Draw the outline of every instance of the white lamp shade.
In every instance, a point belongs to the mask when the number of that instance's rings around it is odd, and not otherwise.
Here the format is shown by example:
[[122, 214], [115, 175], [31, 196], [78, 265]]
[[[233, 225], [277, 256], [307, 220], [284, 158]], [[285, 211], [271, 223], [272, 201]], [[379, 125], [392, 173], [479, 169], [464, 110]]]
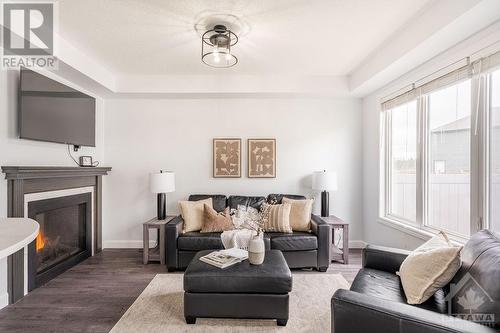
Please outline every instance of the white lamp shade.
[[166, 193], [175, 191], [175, 172], [161, 172], [159, 173], [151, 173], [149, 179], [150, 191], [153, 193]]
[[337, 181], [337, 174], [334, 172], [321, 171], [313, 172], [313, 176], [312, 187], [314, 190], [325, 191], [336, 191], [338, 186]]

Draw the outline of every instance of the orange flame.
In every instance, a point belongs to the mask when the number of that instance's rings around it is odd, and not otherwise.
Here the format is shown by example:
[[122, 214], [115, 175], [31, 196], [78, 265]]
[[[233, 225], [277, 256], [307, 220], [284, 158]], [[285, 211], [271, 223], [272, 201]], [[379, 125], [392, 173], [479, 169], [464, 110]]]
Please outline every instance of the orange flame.
[[45, 245], [45, 241], [42, 232], [40, 232], [37, 237], [36, 240], [36, 251], [38, 252], [42, 249], [43, 249]]

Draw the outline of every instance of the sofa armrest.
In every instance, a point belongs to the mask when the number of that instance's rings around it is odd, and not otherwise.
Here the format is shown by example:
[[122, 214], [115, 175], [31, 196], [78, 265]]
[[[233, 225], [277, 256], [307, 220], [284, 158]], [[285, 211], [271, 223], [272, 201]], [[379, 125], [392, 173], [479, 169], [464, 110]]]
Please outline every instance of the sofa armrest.
[[168, 271], [173, 271], [177, 269], [178, 265], [178, 261], [177, 240], [178, 236], [182, 233], [184, 221], [181, 216], [177, 216], [166, 224], [166, 257], [166, 263]]
[[384, 333], [422, 332], [431, 333], [457, 332], [473, 333], [491, 333], [495, 331], [479, 324], [465, 320], [419, 308], [411, 305], [384, 300], [348, 290], [338, 289], [331, 299], [332, 332], [337, 333], [359, 332]]
[[410, 251], [392, 248], [378, 246], [368, 245], [362, 252], [362, 266], [365, 268], [371, 268], [388, 272], [393, 273], [398, 271], [402, 263], [408, 255]]
[[332, 238], [331, 225], [326, 222], [319, 216], [313, 214], [311, 217], [311, 232], [317, 236], [318, 246], [318, 251], [317, 266], [318, 270], [322, 271], [326, 271], [329, 266], [330, 262], [331, 237]]

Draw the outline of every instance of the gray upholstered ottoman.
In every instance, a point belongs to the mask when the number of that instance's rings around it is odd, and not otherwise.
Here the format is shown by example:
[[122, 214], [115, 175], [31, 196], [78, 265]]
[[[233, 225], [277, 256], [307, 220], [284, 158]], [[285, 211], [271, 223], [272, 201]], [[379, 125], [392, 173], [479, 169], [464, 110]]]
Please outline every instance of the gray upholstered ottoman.
[[285, 326], [289, 316], [289, 293], [292, 289], [292, 275], [280, 250], [267, 250], [264, 264], [256, 266], [250, 265], [248, 260], [224, 269], [220, 269], [200, 261], [200, 257], [213, 251], [199, 251], [187, 268], [184, 275], [184, 313], [187, 324], [195, 324], [197, 318], [233, 318], [256, 319], [276, 319], [278, 325]]

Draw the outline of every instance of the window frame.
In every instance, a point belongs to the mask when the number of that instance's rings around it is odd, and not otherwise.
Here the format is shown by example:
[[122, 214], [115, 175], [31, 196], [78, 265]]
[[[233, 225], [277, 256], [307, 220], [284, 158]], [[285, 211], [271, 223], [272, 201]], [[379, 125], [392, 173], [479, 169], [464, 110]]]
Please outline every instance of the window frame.
[[[380, 191], [382, 200], [380, 207], [379, 221], [383, 223], [421, 238], [426, 239], [439, 232], [439, 228], [429, 225], [429, 179], [431, 170], [429, 134], [429, 95], [433, 92], [442, 89], [442, 87], [421, 93], [419, 88], [415, 97], [386, 109], [381, 112], [381, 130], [383, 143], [381, 147], [381, 174]], [[490, 215], [489, 206], [489, 197], [490, 193], [489, 182], [489, 156], [490, 152], [489, 113], [489, 104], [491, 84], [491, 72], [484, 75], [474, 76], [459, 79], [447, 86], [457, 85], [466, 80], [471, 80], [471, 94], [470, 185], [470, 234], [484, 228], [488, 228]], [[414, 222], [391, 213], [392, 170], [391, 139], [391, 111], [397, 107], [413, 101], [417, 101], [417, 148], [416, 171], [416, 221]], [[446, 230], [452, 240], [459, 243], [464, 243], [470, 237]], [[473, 133], [477, 127], [477, 134]]]
[[[423, 187], [423, 199], [424, 213], [422, 221], [422, 227], [426, 230], [435, 234], [441, 231], [445, 232], [453, 239], [462, 243], [469, 239], [469, 237], [451, 230], [441, 229], [430, 224], [431, 220], [430, 215], [430, 177], [432, 165], [431, 153], [430, 138], [430, 127], [429, 123], [430, 115], [430, 95], [447, 87], [445, 87], [428, 92], [425, 96], [425, 108], [422, 112], [425, 114], [423, 122], [424, 126], [423, 133], [425, 140], [425, 145], [422, 154], [424, 163], [423, 171], [425, 180], [422, 185]], [[475, 141], [476, 136], [472, 132], [474, 127], [474, 112], [473, 108], [475, 104], [474, 96], [473, 92], [476, 91], [474, 83], [474, 78], [468, 78], [459, 80], [448, 86], [449, 87], [458, 85], [465, 81], [470, 80], [471, 97], [470, 114], [471, 119], [470, 136], [470, 173], [469, 177], [470, 197], [470, 213], [469, 222], [470, 228], [469, 235], [473, 234], [472, 226], [476, 203], [474, 191], [476, 184], [474, 173], [476, 169], [475, 165], [476, 159], [473, 158], [477, 153]]]
[[[415, 221], [406, 218], [392, 213], [392, 147], [392, 111], [399, 106], [411, 103], [416, 100], [417, 104], [416, 122], [419, 123], [418, 108], [418, 99], [412, 98], [407, 101], [386, 111], [384, 119], [385, 123], [384, 129], [386, 130], [384, 144], [385, 157], [384, 168], [385, 173], [384, 178], [385, 183], [384, 198], [384, 210], [385, 212], [384, 217], [390, 220], [410, 225], [414, 227], [418, 227], [418, 213]], [[416, 150], [417, 158], [416, 180], [418, 184], [418, 142], [417, 144]], [[417, 132], [417, 142], [418, 140], [418, 130]]]
[[493, 73], [500, 72], [500, 63], [490, 69], [490, 72], [483, 82], [484, 86], [483, 90], [485, 95], [482, 99], [484, 103], [483, 121], [482, 121], [484, 128], [483, 138], [484, 142], [483, 151], [485, 157], [482, 169], [484, 173], [484, 181], [485, 185], [483, 189], [483, 199], [482, 206], [484, 214], [482, 223], [484, 227], [498, 234], [498, 229], [494, 229], [492, 218], [493, 211], [490, 209], [492, 197], [492, 183], [491, 172], [493, 151], [491, 143], [492, 137], [492, 115], [491, 111], [492, 103]]

